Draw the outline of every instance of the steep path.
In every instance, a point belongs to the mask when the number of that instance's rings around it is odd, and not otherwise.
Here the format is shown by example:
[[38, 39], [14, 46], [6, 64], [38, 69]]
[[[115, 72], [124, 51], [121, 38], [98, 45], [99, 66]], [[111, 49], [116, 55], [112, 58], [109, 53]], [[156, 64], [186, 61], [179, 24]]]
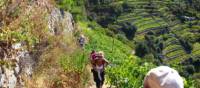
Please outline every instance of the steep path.
[[[90, 78], [90, 79], [87, 85], [88, 86], [90, 86], [87, 88], [96, 88], [96, 87], [95, 83], [93, 79], [93, 75], [91, 71], [91, 66], [89, 65], [87, 65], [87, 70], [91, 73], [89, 74]], [[102, 88], [110, 88], [110, 86], [105, 83], [107, 82], [104, 82], [104, 84]]]

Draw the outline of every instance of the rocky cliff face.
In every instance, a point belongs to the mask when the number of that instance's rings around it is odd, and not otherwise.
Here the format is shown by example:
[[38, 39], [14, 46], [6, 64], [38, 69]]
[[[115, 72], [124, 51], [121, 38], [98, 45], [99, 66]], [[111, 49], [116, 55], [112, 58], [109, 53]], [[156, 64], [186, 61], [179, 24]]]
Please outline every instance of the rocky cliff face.
[[73, 19], [72, 14], [68, 13], [70, 12], [65, 12], [57, 8], [54, 8], [49, 16], [48, 20], [48, 24], [50, 32], [55, 35], [64, 34], [69, 34], [69, 33], [71, 34], [73, 32], [74, 28], [74, 23]]
[[[2, 65], [1, 63], [0, 74], [0, 87], [11, 88], [15, 88], [17, 86], [21, 88], [24, 84], [21, 78], [21, 76], [22, 74], [29, 78], [31, 78], [31, 76], [33, 72], [33, 66], [35, 63], [33, 59], [30, 55], [28, 51], [23, 49], [22, 47], [23, 47], [21, 43], [19, 43], [11, 45], [12, 46], [5, 44], [7, 43], [1, 43], [0, 48], [1, 46], [2, 52], [0, 52], [4, 54], [4, 56], [0, 56], [4, 58], [2, 60], [1, 58]], [[11, 46], [10, 47], [6, 47], [6, 46]]]
[[[25, 87], [24, 80], [23, 78], [25, 77], [26, 78], [31, 79], [35, 67], [37, 63], [37, 60], [38, 58], [28, 50], [25, 48], [24, 47], [28, 46], [23, 41], [14, 44], [0, 41], [0, 87], [11, 88], [21, 88]], [[72, 35], [74, 28], [74, 23], [72, 15], [68, 12], [64, 12], [60, 10], [54, 6], [49, 3], [48, 0], [37, 0], [35, 1], [31, 0], [27, 5], [27, 9], [26, 7], [24, 13], [35, 14], [31, 12], [36, 8], [41, 8], [45, 11], [47, 12], [46, 18], [48, 18], [47, 23], [48, 29], [51, 35], [52, 34], [54, 36], [63, 34], [66, 35]], [[16, 6], [20, 4], [24, 4], [26, 0], [25, 1], [17, 0], [17, 5], [16, 3], [11, 1], [12, 4], [13, 2], [14, 7], [11, 9], [14, 9], [18, 7]], [[32, 48], [36, 47], [37, 46], [33, 45]], [[3, 17], [2, 20], [4, 19]], [[46, 47], [48, 46], [43, 46]], [[1, 26], [0, 28], [1, 30]]]

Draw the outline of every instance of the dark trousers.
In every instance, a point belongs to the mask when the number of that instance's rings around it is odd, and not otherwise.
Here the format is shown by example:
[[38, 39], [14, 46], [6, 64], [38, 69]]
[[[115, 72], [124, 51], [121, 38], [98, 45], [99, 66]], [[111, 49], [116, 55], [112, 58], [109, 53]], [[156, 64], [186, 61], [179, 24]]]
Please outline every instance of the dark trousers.
[[93, 69], [92, 70], [94, 80], [96, 83], [96, 87], [99, 88], [101, 87], [99, 86], [103, 86], [104, 82], [104, 81], [105, 77], [104, 79], [105, 73], [104, 71], [100, 73], [102, 80], [100, 80], [98, 76], [98, 72]]

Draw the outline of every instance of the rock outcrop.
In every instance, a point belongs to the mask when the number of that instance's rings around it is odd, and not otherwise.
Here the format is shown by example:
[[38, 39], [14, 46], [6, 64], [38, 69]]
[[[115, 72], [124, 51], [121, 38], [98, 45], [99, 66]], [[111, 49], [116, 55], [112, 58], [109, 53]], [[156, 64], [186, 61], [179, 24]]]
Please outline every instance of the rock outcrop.
[[[24, 81], [22, 77], [22, 76], [27, 78], [30, 79], [31, 79], [35, 66], [37, 63], [37, 61], [35, 60], [39, 59], [35, 56], [34, 57], [32, 53], [25, 48], [23, 47], [28, 46], [22, 42], [24, 42], [24, 41], [17, 43], [13, 44], [3, 43], [2, 44], [0, 40], [0, 88], [21, 88], [25, 87]], [[37, 0], [35, 1], [31, 0], [30, 4], [25, 12], [25, 14], [31, 13], [32, 9], [34, 13], [34, 11], [33, 9], [38, 6], [38, 7], [42, 8], [47, 12], [49, 12], [50, 13], [46, 15], [48, 19], [48, 24], [47, 24], [49, 29], [48, 29], [51, 35], [52, 34], [53, 36], [62, 35], [72, 35], [74, 28], [74, 23], [72, 15], [68, 12], [65, 12], [57, 8], [56, 8], [48, 3], [48, 0]], [[19, 1], [18, 4], [22, 3], [23, 2]], [[1, 28], [1, 21], [0, 23], [0, 30]], [[33, 48], [35, 47], [34, 45]]]
[[74, 28], [74, 23], [73, 18], [71, 13], [67, 12], [65, 12], [57, 8], [54, 8], [51, 13], [48, 19], [48, 24], [50, 32], [55, 35], [64, 34], [69, 34], [69, 33], [71, 34], [73, 32]]
[[[1, 50], [3, 48], [5, 49], [0, 53], [3, 53], [4, 56], [0, 56], [5, 58], [1, 59], [0, 77], [0, 87], [11, 88], [15, 88], [16, 86], [16, 85], [21, 88], [25, 85], [24, 84], [21, 78], [21, 75], [25, 75], [27, 78], [31, 78], [31, 76], [33, 72], [33, 66], [35, 63], [35, 62], [27, 50], [23, 49], [22, 43], [13, 44], [11, 47], [7, 48], [4, 45], [6, 45], [6, 43], [3, 45], [0, 45]], [[10, 53], [7, 53], [8, 52]]]

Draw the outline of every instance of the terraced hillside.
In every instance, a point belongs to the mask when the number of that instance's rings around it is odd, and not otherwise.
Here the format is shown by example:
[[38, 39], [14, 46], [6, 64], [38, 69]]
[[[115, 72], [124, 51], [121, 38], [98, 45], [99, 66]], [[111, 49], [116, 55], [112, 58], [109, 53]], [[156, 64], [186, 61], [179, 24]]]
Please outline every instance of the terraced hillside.
[[[113, 4], [118, 6], [122, 5], [123, 11], [115, 18], [117, 19], [112, 22], [108, 24], [117, 25], [121, 26], [120, 27], [119, 29], [123, 29], [123, 25], [126, 24], [132, 25], [137, 29], [136, 34], [135, 41], [142, 39], [144, 39], [142, 37], [147, 33], [151, 31], [155, 32], [157, 37], [164, 35], [168, 38], [164, 41], [165, 46], [163, 51], [166, 58], [170, 59], [174, 59], [180, 57], [178, 56], [186, 55], [185, 57], [187, 58], [187, 50], [184, 50], [184, 46], [180, 42], [180, 41], [179, 37], [183, 38], [187, 38], [187, 35], [192, 35], [199, 36], [198, 31], [200, 26], [199, 25], [199, 15], [198, 17], [199, 12], [194, 13], [197, 14], [194, 20], [190, 21], [187, 21], [187, 19], [183, 19], [186, 21], [182, 22], [176, 14], [173, 14], [172, 7], [179, 4], [179, 2], [174, 2], [170, 0], [117, 0], [113, 2], [108, 4], [108, 5], [113, 6]], [[186, 41], [190, 41], [188, 38]], [[195, 43], [197, 39], [194, 39]], [[184, 14], [181, 16], [185, 16]], [[99, 12], [97, 15], [100, 14]], [[99, 8], [94, 8], [97, 9]], [[192, 25], [191, 27], [189, 26]]]
[[161, 17], [158, 15], [162, 15], [159, 12], [159, 8], [161, 8], [158, 4], [164, 4], [160, 1], [154, 1], [150, 3], [151, 2], [140, 1], [134, 0], [136, 1], [132, 0], [128, 0], [127, 2], [126, 0], [126, 5], [130, 7], [131, 8], [133, 8], [133, 11], [121, 14], [122, 15], [118, 17], [117, 23], [130, 22], [138, 28], [137, 33], [145, 33], [149, 31], [159, 29], [163, 29], [167, 26], [168, 26], [167, 22]]
[[[88, 3], [89, 3], [88, 8], [90, 8], [88, 12], [89, 17], [97, 21], [101, 25], [110, 29], [114, 29], [114, 33], [121, 33], [125, 35], [130, 41], [134, 41], [136, 45], [136, 54], [143, 58], [150, 54], [157, 60], [154, 62], [161, 62], [157, 64], [166, 64], [177, 67], [182, 64], [183, 68], [185, 64], [190, 58], [194, 61], [200, 60], [200, 53], [199, 55], [200, 48], [198, 48], [200, 43], [200, 12], [199, 8], [195, 6], [200, 4], [199, 0], [111, 0], [109, 1], [103, 0], [96, 4], [89, 0]], [[144, 50], [144, 54], [137, 54], [142, 52]], [[196, 69], [196, 72], [199, 73], [199, 69]], [[189, 63], [196, 67], [194, 63]], [[146, 57], [149, 58], [151, 57]]]

